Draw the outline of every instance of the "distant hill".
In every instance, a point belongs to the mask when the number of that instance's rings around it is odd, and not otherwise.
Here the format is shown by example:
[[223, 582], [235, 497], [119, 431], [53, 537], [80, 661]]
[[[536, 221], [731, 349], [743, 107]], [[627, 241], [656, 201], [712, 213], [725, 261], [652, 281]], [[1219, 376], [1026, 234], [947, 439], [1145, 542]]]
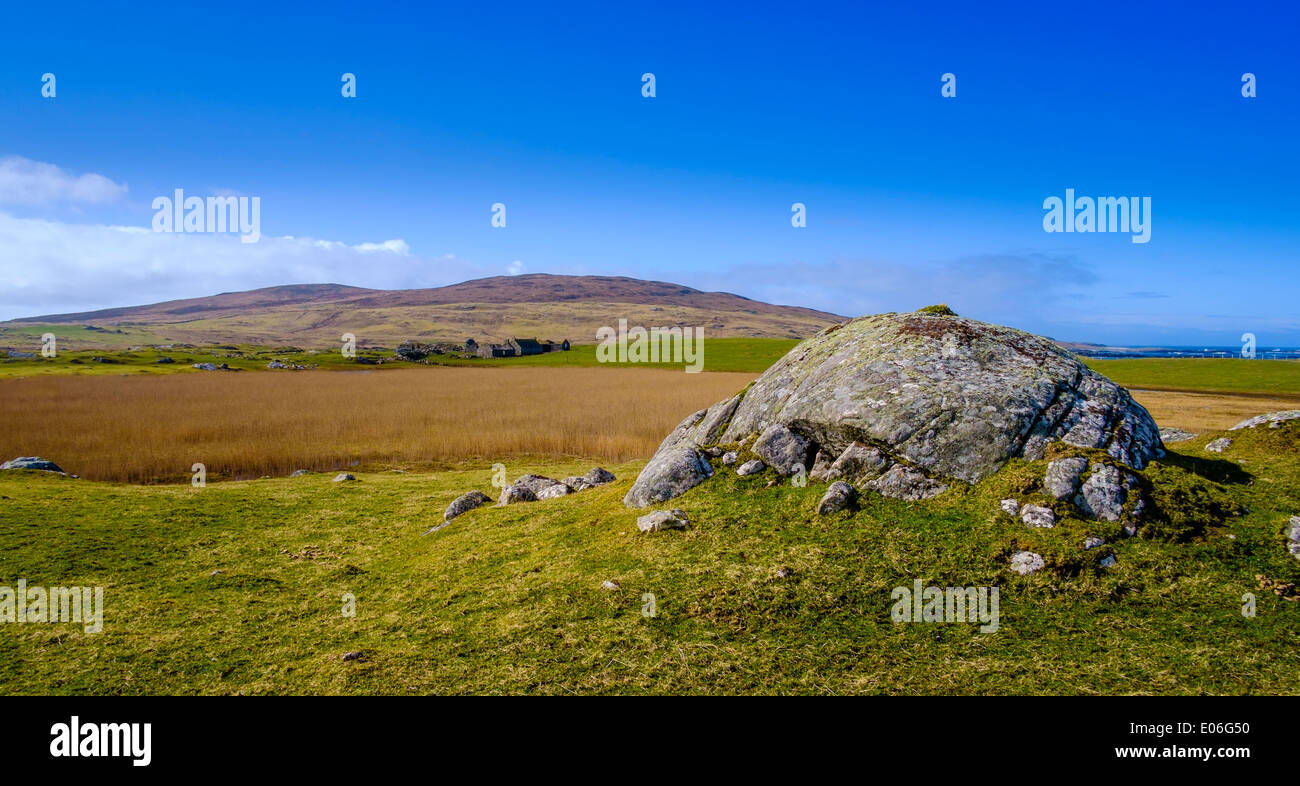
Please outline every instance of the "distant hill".
[[48, 325], [68, 349], [159, 343], [247, 343], [265, 345], [336, 345], [342, 332], [353, 333], [361, 346], [393, 345], [407, 339], [429, 341], [500, 340], [512, 335], [594, 344], [596, 329], [627, 319], [630, 326], [701, 326], [706, 336], [803, 338], [845, 317], [801, 307], [774, 305], [723, 292], [705, 292], [677, 284], [620, 277], [531, 274], [485, 278], [437, 288], [405, 290], [378, 290], [330, 284], [288, 285], [138, 306], [25, 318], [0, 323], [0, 345], [25, 346]]

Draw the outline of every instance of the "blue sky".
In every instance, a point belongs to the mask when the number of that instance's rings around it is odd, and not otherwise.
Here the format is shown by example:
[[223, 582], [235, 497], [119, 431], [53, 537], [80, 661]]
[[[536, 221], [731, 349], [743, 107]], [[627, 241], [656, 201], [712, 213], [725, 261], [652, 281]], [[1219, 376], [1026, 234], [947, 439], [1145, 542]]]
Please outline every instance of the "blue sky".
[[[625, 5], [458, 4], [429, 6], [318, 3], [282, 11], [260, 6], [10, 8], [0, 64], [0, 185], [0, 318], [133, 304], [276, 284], [327, 281], [373, 287], [433, 286], [509, 271], [632, 275], [855, 315], [946, 302], [960, 313], [1065, 339], [1122, 344], [1239, 344], [1242, 332], [1256, 332], [1261, 345], [1300, 345], [1299, 58], [1293, 53], [1300, 12], [1273, 4], [1135, 9], [1126, 5], [861, 4]], [[263, 240], [148, 233], [152, 198], [174, 191], [259, 196]], [[1127, 234], [1049, 234], [1042, 230], [1043, 200], [1070, 187], [1081, 196], [1150, 196], [1151, 242], [1134, 245]], [[342, 73], [357, 74], [357, 98], [340, 96]], [[793, 202], [807, 204], [807, 228], [789, 224]], [[1256, 74], [1258, 98], [1241, 97], [1242, 73]], [[957, 75], [957, 98], [939, 95], [944, 72]], [[489, 225], [494, 202], [507, 205], [507, 227]], [[57, 97], [41, 97], [41, 75], [56, 74]], [[656, 74], [656, 98], [640, 95], [644, 72]]]

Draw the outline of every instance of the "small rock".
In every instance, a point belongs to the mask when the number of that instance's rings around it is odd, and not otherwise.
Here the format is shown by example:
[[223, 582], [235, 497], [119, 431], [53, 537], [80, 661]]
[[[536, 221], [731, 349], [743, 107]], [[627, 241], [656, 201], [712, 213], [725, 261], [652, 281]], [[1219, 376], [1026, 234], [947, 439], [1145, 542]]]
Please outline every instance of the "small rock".
[[562, 483], [556, 483], [543, 489], [535, 494], [538, 500], [555, 498], [565, 496], [574, 492], [568, 485]]
[[0, 464], [0, 470], [25, 469], [45, 471], [66, 474], [57, 464], [39, 457], [19, 457]]
[[601, 583], [601, 588], [605, 590], [617, 590], [620, 588], [618, 584], [612, 581], [606, 580]]
[[1087, 550], [1100, 547], [1105, 545], [1105, 541], [1099, 537], [1093, 536], [1089, 536], [1085, 538], [1084, 547]]
[[1175, 428], [1161, 428], [1159, 431], [1160, 436], [1163, 443], [1173, 443], [1187, 441], [1199, 435]]
[[1041, 506], [1026, 504], [1021, 510], [1020, 517], [1022, 522], [1029, 526], [1037, 528], [1050, 528], [1054, 527], [1056, 520], [1055, 514], [1051, 509]]
[[807, 440], [783, 425], [773, 424], [765, 429], [756, 440], [752, 449], [765, 463], [781, 475], [787, 476], [797, 473], [801, 467], [806, 471], [810, 446]]
[[536, 501], [537, 497], [535, 493], [528, 487], [519, 485], [511, 485], [502, 489], [498, 502], [501, 506], [519, 503]]
[[1212, 441], [1205, 446], [1205, 450], [1209, 452], [1220, 453], [1224, 452], [1229, 447], [1233, 444], [1233, 439], [1224, 437]]
[[719, 457], [723, 455], [723, 449], [717, 446], [713, 446], [706, 449], [704, 451], [709, 457], [714, 458]]
[[352, 661], [361, 659], [363, 656], [363, 651], [351, 651], [346, 653], [342, 657], [342, 661]]
[[1288, 548], [1289, 552], [1298, 559], [1300, 559], [1300, 516], [1291, 516], [1289, 521], [1288, 542], [1289, 540]]
[[896, 464], [880, 477], [867, 481], [866, 486], [879, 492], [882, 496], [912, 501], [930, 498], [944, 492], [950, 487], [946, 484], [930, 478], [920, 471], [901, 464]]
[[751, 460], [741, 465], [737, 470], [737, 475], [746, 476], [762, 472], [765, 468], [764, 462], [758, 460]]
[[776, 572], [776, 577], [781, 578], [785, 578], [789, 577], [790, 573], [788, 569], [784, 568], [779, 568]]
[[1117, 558], [1113, 555], [1109, 555], [1100, 561], [1099, 566], [1105, 568], [1114, 567], [1117, 563]]
[[821, 515], [826, 515], [841, 511], [847, 508], [857, 496], [856, 490], [848, 484], [842, 481], [835, 481], [820, 500], [816, 512]]
[[332, 482], [336, 482], [354, 481], [356, 480], [355, 476], [349, 473], [340, 473], [333, 478]]
[[722, 460], [723, 464], [728, 466], [733, 465], [738, 461], [738, 452], [734, 451], [723, 453]]
[[638, 529], [642, 532], [653, 532], [668, 529], [682, 529], [686, 527], [689, 521], [684, 512], [680, 509], [655, 511], [637, 518]]
[[1012, 555], [1009, 566], [1012, 571], [1022, 575], [1028, 575], [1038, 571], [1045, 567], [1045, 562], [1041, 555], [1033, 552], [1025, 551], [1019, 551]]
[[1047, 468], [1044, 481], [1044, 488], [1047, 493], [1056, 499], [1061, 500], [1068, 499], [1078, 492], [1080, 487], [1080, 476], [1087, 467], [1088, 459], [1081, 457], [1071, 457], [1050, 462]]
[[560, 482], [569, 487], [574, 492], [580, 492], [596, 486], [590, 483], [583, 476], [571, 476], [562, 479]]
[[582, 476], [585, 481], [592, 486], [605, 484], [616, 480], [616, 477], [610, 472], [602, 468], [597, 467], [592, 469]]
[[1128, 497], [1128, 490], [1133, 484], [1133, 479], [1113, 466], [1094, 460], [1091, 465], [1092, 473], [1082, 486], [1080, 492], [1075, 498], [1075, 505], [1084, 513], [1097, 519], [1109, 521], [1118, 521], [1123, 510], [1123, 506]]
[[307, 470], [303, 469], [299, 469], [291, 473], [289, 477], [294, 478], [304, 476], [311, 473]]
[[449, 522], [462, 514], [491, 502], [491, 498], [482, 492], [475, 490], [457, 497], [444, 511], [444, 522]]
[[1017, 500], [1013, 498], [1008, 498], [1000, 501], [1000, 506], [1001, 510], [1014, 517], [1018, 515], [1019, 509], [1019, 504]]
[[1254, 428], [1265, 423], [1269, 424], [1270, 428], [1276, 428], [1286, 421], [1300, 419], [1300, 410], [1288, 410], [1268, 413], [1247, 419], [1233, 426], [1230, 430], [1238, 430], [1246, 428]]

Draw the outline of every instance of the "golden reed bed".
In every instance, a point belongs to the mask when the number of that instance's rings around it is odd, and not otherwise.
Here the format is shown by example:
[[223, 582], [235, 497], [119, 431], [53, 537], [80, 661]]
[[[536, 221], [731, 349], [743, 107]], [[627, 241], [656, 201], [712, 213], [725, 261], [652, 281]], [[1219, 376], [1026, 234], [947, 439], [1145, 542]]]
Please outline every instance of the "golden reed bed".
[[297, 469], [328, 470], [354, 466], [445, 465], [467, 460], [497, 461], [522, 456], [573, 456], [613, 462], [649, 457], [665, 435], [684, 416], [739, 391], [758, 375], [749, 373], [702, 373], [632, 368], [429, 368], [362, 372], [219, 372], [131, 377], [83, 376], [16, 379], [0, 382], [0, 458], [38, 454], [88, 479], [140, 482], [187, 479], [194, 462], [205, 463], [209, 479], [283, 475]]
[[[211, 479], [284, 475], [296, 469], [331, 470], [356, 466], [444, 466], [468, 460], [491, 462], [526, 456], [565, 456], [612, 462], [648, 458], [670, 428], [685, 415], [735, 393], [758, 375], [751, 373], [702, 373], [632, 368], [431, 368], [350, 372], [223, 372], [138, 376], [54, 376], [0, 381], [0, 460], [22, 455], [40, 455], [85, 478], [131, 482], [184, 481], [194, 463], [203, 462]], [[1225, 428], [1256, 413], [1300, 406], [1296, 399], [1138, 391], [1134, 394], [1160, 424], [1198, 432]]]

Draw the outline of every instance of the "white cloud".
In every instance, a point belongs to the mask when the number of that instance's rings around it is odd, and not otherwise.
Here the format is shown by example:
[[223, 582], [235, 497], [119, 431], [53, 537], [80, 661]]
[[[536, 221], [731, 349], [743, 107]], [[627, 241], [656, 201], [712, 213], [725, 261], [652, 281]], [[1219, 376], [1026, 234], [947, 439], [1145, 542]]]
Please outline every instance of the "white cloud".
[[18, 156], [0, 158], [0, 203], [27, 206], [43, 205], [54, 202], [70, 202], [101, 204], [115, 201], [126, 195], [127, 187], [98, 174], [86, 174], [75, 176], [52, 164], [34, 161]]
[[507, 266], [507, 273], [512, 276], [521, 274], [525, 269], [525, 267], [521, 260], [515, 260]]
[[462, 261], [425, 260], [410, 254], [409, 244], [400, 239], [354, 245], [310, 238], [264, 236], [259, 243], [244, 244], [236, 234], [157, 233], [145, 228], [83, 224], [14, 217], [0, 211], [0, 281], [0, 319], [145, 304], [166, 300], [295, 283], [336, 283], [375, 288], [402, 288], [435, 286], [487, 274], [482, 268]]

